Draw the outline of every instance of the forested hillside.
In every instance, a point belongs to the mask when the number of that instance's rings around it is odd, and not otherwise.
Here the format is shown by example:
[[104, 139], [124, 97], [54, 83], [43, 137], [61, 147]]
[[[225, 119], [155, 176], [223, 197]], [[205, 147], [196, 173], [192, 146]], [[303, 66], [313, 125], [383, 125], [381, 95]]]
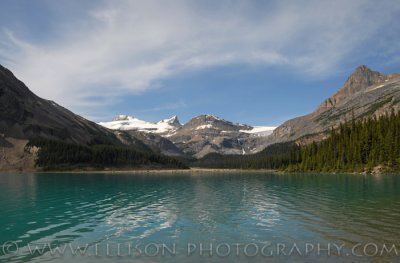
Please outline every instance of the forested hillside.
[[244, 169], [279, 169], [288, 166], [290, 163], [290, 157], [289, 152], [294, 150], [295, 146], [291, 143], [279, 143], [268, 146], [266, 149], [259, 153], [251, 155], [223, 155], [214, 153], [206, 155], [206, 156], [190, 164], [191, 166], [195, 166], [207, 168], [217, 168]]
[[400, 113], [396, 114], [393, 112], [378, 118], [369, 118], [365, 120], [359, 121], [354, 120], [341, 124], [339, 128], [331, 130], [328, 138], [321, 142], [312, 144], [305, 146], [299, 146], [293, 143], [279, 144], [272, 145], [268, 147], [260, 153], [252, 155], [242, 156], [232, 156], [208, 155], [194, 164], [201, 167], [216, 168], [268, 169], [279, 169], [289, 171], [339, 172], [370, 172], [375, 168], [388, 171], [400, 170]]
[[370, 118], [366, 120], [357, 122], [353, 121], [343, 124], [337, 129], [330, 132], [329, 138], [318, 144], [316, 143], [303, 147], [298, 148], [292, 152], [290, 157], [291, 161], [288, 170], [301, 171], [370, 171], [375, 167], [382, 166], [389, 170], [399, 170], [400, 164], [400, 114], [392, 112], [391, 114], [383, 116], [379, 119], [375, 118]]
[[133, 148], [109, 145], [84, 145], [44, 139], [34, 139], [29, 141], [26, 148], [38, 147], [37, 158], [36, 156], [35, 165], [45, 170], [68, 170], [76, 168], [137, 168], [174, 168], [181, 169], [187, 167], [179, 161], [173, 158], [158, 154], [151, 151], [139, 151]]

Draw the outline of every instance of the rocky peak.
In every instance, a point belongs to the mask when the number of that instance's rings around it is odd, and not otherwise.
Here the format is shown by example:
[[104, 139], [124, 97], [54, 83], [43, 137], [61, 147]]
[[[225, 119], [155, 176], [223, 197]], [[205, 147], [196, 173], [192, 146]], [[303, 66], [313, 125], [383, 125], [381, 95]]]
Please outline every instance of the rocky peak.
[[369, 86], [378, 84], [384, 82], [387, 78], [387, 76], [376, 71], [370, 69], [364, 65], [359, 65], [348, 78], [345, 83], [339, 91], [329, 98], [322, 103], [317, 110], [318, 113], [322, 111], [336, 106], [337, 104], [356, 93], [366, 90]]
[[199, 132], [208, 132], [209, 130], [220, 131], [226, 131], [224, 132], [232, 131], [239, 132], [239, 130], [247, 130], [252, 128], [252, 127], [240, 124], [236, 124], [213, 115], [200, 115], [191, 119], [190, 121], [183, 125], [180, 131], [183, 132], [190, 132], [194, 131]]
[[375, 116], [377, 117], [389, 113], [393, 110], [400, 111], [400, 73], [394, 73], [386, 75], [373, 71], [365, 66], [360, 66], [351, 74], [345, 83], [337, 93], [321, 104], [317, 110], [309, 114], [289, 120], [275, 129], [273, 133], [268, 139], [267, 144], [282, 142], [296, 141], [301, 144], [324, 139], [329, 130], [333, 127], [337, 127], [342, 123], [353, 118], [361, 120], [362, 119]]
[[342, 89], [344, 89], [348, 92], [353, 94], [360, 91], [365, 90], [366, 87], [376, 84], [385, 80], [386, 76], [376, 71], [373, 71], [366, 66], [364, 65], [360, 65], [362, 66], [357, 67], [355, 71], [351, 74], [344, 85]]
[[[4, 67], [0, 64], [0, 96], [7, 94], [10, 96], [15, 96], [23, 98], [27, 98], [36, 99], [37, 97], [27, 88], [23, 82], [17, 79], [11, 71]], [[2, 99], [6, 99], [6, 95], [5, 97]]]
[[178, 117], [175, 115], [171, 117], [172, 118], [162, 120], [158, 123], [165, 123], [169, 124], [173, 126], [177, 126], [178, 127], [183, 125], [179, 122], [179, 121]]
[[1, 77], [6, 76], [12, 77], [16, 78], [15, 77], [11, 71], [4, 67], [0, 64], [0, 74], [3, 76]]
[[119, 115], [115, 117], [111, 120], [114, 121], [125, 121], [131, 119], [135, 118], [134, 117], [126, 115]]
[[200, 115], [191, 119], [187, 124], [184, 125], [189, 126], [193, 126], [206, 125], [210, 125], [219, 123], [228, 124], [232, 124], [231, 122], [227, 121], [213, 115], [203, 114], [205, 115]]

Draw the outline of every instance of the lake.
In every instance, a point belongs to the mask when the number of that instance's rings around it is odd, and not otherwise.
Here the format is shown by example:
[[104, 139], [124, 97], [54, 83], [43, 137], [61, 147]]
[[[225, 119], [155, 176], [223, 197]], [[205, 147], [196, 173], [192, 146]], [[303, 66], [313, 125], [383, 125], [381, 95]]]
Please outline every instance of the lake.
[[189, 173], [175, 174], [129, 174], [85, 173], [0, 174], [0, 261], [5, 262], [259, 262], [400, 262], [400, 177], [395, 175], [377, 176], [350, 175], [272, 174], [263, 172]]

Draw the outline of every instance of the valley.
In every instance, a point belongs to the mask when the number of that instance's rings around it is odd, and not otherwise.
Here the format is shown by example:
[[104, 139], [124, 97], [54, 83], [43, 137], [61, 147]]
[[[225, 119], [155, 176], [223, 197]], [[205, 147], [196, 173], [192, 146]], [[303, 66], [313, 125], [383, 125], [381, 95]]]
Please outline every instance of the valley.
[[[338, 91], [326, 100], [312, 113], [286, 121], [278, 127], [264, 126], [253, 126], [232, 122], [210, 114], [199, 115], [182, 124], [176, 115], [158, 122], [145, 121], [133, 116], [119, 115], [110, 121], [95, 123], [73, 113], [54, 102], [40, 98], [33, 93], [6, 68], [0, 67], [0, 132], [2, 136], [0, 169], [22, 171], [40, 169], [33, 164], [41, 150], [38, 144], [35, 151], [20, 146], [31, 141], [44, 140], [49, 142], [42, 145], [52, 145], [58, 141], [64, 143], [67, 149], [77, 144], [81, 147], [104, 146], [108, 149], [134, 151], [155, 160], [172, 158], [168, 163], [176, 163], [178, 168], [194, 164], [193, 160], [206, 160], [213, 156], [233, 156], [237, 159], [245, 160], [265, 155], [263, 168], [279, 168], [271, 163], [273, 159], [280, 158], [273, 149], [287, 149], [278, 151], [280, 155], [289, 154], [289, 147], [279, 145], [288, 145], [305, 146], [328, 139], [332, 130], [351, 121], [362, 122], [367, 119], [383, 117], [390, 113], [397, 113], [400, 109], [400, 73], [386, 75], [370, 69], [363, 64], [355, 69]], [[116, 160], [126, 160], [114, 154], [115, 162], [109, 161], [107, 166], [117, 168], [125, 165]], [[146, 161], [146, 167], [163, 168], [155, 161]], [[96, 163], [79, 163], [81, 167], [94, 165], [102, 169], [97, 160]], [[74, 159], [68, 158], [63, 168], [73, 164]], [[128, 166], [135, 168], [135, 162], [126, 161]], [[76, 156], [76, 160], [87, 160], [86, 156]], [[47, 153], [45, 158], [54, 158]], [[187, 164], [179, 164], [179, 159]], [[54, 166], [56, 161], [50, 161]]]

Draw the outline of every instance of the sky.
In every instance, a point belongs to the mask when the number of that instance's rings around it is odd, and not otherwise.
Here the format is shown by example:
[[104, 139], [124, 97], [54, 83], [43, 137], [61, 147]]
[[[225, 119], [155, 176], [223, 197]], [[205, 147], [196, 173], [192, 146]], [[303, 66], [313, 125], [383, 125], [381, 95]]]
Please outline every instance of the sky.
[[328, 1], [318, 0], [294, 1], [209, 0], [201, 1], [181, 0], [161, 1], [145, 0], [141, 1], [127, 0], [59, 0], [1, 0], [0, 5], [0, 64], [8, 68], [34, 92], [44, 98], [53, 100], [76, 113], [94, 121], [108, 121], [118, 114], [129, 114], [148, 121], [155, 121], [177, 115], [183, 123], [200, 114], [213, 114], [228, 120], [253, 125], [278, 125], [291, 118], [311, 112], [325, 99], [337, 91], [356, 67], [362, 64], [383, 73], [400, 72], [400, 0], [346, 0]]

